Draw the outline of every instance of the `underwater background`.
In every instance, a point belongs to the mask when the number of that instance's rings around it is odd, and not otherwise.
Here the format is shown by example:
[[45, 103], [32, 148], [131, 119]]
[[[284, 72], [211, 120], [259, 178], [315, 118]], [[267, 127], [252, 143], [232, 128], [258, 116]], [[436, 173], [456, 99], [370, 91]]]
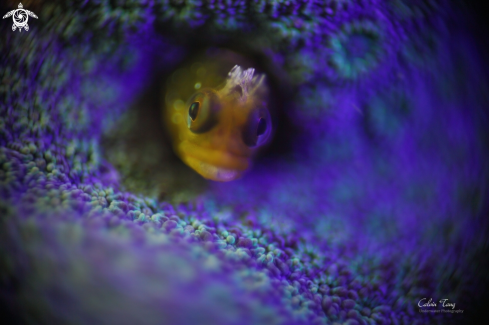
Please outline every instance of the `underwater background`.
[[[23, 6], [39, 17], [29, 19], [29, 31], [12, 31], [12, 18], [0, 21], [0, 300], [3, 317], [11, 324], [481, 324], [489, 318], [484, 309], [488, 276], [489, 93], [487, 59], [487, 24], [480, 7], [459, 1], [429, 0], [232, 1], [170, 0], [24, 1]], [[160, 117], [161, 83], [185, 58], [206, 47], [227, 47], [261, 61], [274, 83], [278, 118], [276, 139], [242, 179], [227, 183], [207, 182], [179, 161], [168, 147]], [[0, 3], [2, 15], [19, 6], [14, 0]], [[423, 298], [436, 302], [437, 306], [418, 306]], [[456, 305], [443, 308], [441, 298]]]

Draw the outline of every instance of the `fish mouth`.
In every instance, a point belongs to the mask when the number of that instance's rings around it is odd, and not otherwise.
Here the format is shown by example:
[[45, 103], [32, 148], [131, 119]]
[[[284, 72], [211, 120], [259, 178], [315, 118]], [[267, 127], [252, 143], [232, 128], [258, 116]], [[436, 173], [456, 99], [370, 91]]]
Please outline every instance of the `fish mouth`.
[[184, 162], [192, 168], [202, 176], [207, 179], [220, 182], [226, 182], [234, 180], [242, 176], [242, 172], [235, 170], [222, 168], [208, 164], [208, 163], [203, 162], [191, 157], [185, 157]]
[[240, 156], [224, 151], [205, 148], [189, 142], [185, 141], [179, 145], [178, 152], [182, 160], [190, 167], [205, 178], [215, 181], [224, 182], [231, 181], [241, 177], [243, 173], [247, 170], [250, 164], [249, 161], [249, 156]]

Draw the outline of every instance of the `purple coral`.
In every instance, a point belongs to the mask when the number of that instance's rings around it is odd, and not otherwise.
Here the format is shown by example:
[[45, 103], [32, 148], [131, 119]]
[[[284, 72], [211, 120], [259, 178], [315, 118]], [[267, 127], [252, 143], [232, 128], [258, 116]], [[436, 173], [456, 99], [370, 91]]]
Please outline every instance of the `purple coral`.
[[[390, 1], [386, 6], [376, 1], [287, 2], [105, 1], [70, 6], [56, 2], [30, 8], [39, 15], [39, 23], [27, 33], [13, 35], [2, 25], [0, 85], [0, 151], [1, 237], [0, 297], [10, 316], [27, 323], [200, 324], [440, 324], [465, 322], [466, 314], [419, 312], [418, 301], [423, 298], [448, 299], [469, 313], [487, 277], [478, 262], [484, 255], [487, 224], [482, 218], [487, 208], [484, 198], [487, 179], [485, 114], [487, 75], [477, 68], [480, 61], [462, 23], [453, 38], [446, 38], [447, 8], [437, 12], [437, 1], [422, 1], [408, 11], [401, 1]], [[185, 35], [200, 37], [211, 45], [239, 36], [245, 45], [256, 39], [262, 51], [284, 61], [284, 74], [292, 75], [298, 94], [283, 115], [293, 120], [295, 145], [281, 156], [264, 156], [242, 180], [226, 184], [210, 184], [196, 197], [191, 195], [185, 204], [172, 204], [158, 194], [157, 174], [172, 170], [171, 159], [160, 165], [158, 158], [166, 156], [160, 147], [144, 141], [136, 146], [102, 143], [113, 134], [127, 135], [129, 127], [119, 121], [120, 115], [147, 112], [130, 104], [152, 84], [153, 70], [166, 72], [193, 47], [168, 36], [179, 29]], [[194, 186], [193, 178], [177, 167], [177, 178], [189, 180], [182, 193]], [[147, 171], [139, 166], [148, 159], [153, 167]], [[150, 133], [150, 121], [141, 127]]]

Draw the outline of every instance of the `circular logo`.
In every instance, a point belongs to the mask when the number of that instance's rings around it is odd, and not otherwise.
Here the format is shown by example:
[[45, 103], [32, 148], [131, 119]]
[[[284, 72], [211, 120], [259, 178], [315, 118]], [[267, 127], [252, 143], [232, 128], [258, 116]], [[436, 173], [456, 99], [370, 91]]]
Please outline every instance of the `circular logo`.
[[17, 9], [13, 15], [13, 21], [16, 26], [20, 28], [25, 26], [26, 25], [28, 20], [28, 16], [25, 10], [21, 9]]

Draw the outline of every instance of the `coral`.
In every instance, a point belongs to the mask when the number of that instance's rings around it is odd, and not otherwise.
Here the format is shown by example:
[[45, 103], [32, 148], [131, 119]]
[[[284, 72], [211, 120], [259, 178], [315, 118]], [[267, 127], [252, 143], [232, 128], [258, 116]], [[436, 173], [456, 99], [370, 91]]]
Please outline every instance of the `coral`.
[[354, 23], [350, 23], [344, 26], [338, 34], [332, 35], [329, 44], [332, 51], [331, 59], [331, 63], [342, 77], [350, 79], [356, 79], [360, 73], [370, 70], [379, 63], [382, 57], [382, 49], [381, 45], [383, 42], [382, 37], [374, 23], [369, 22], [359, 21]]
[[[8, 316], [25, 323], [159, 324], [163, 321], [173, 324], [444, 324], [466, 320], [462, 314], [419, 312], [417, 301], [425, 297], [445, 298], [466, 311], [477, 300], [486, 277], [483, 271], [487, 225], [482, 217], [486, 213], [487, 155], [487, 116], [481, 111], [487, 104], [487, 76], [478, 67], [477, 47], [462, 33], [446, 38], [447, 15], [458, 12], [434, 1], [422, 1], [411, 7], [403, 1], [155, 1], [101, 1], [90, 2], [62, 1], [23, 3], [40, 17], [26, 33], [11, 33], [9, 24], [2, 24], [0, 44], [0, 300], [10, 310]], [[294, 143], [278, 156], [282, 138], [277, 139], [245, 178], [228, 184], [205, 183], [173, 157], [165, 143], [152, 88], [155, 80], [171, 72], [176, 64], [195, 49], [180, 39], [188, 36], [213, 46], [236, 40], [275, 61], [297, 90], [279, 114], [294, 127], [286, 130]]]

